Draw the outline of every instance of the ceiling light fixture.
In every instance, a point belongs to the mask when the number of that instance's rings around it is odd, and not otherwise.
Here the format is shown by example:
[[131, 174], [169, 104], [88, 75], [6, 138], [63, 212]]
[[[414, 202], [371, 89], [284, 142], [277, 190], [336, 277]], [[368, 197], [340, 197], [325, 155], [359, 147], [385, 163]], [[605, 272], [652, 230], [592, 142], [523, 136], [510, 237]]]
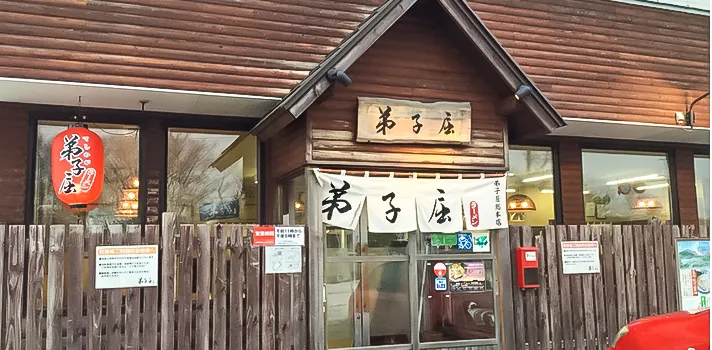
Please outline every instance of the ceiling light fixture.
[[648, 185], [637, 187], [635, 188], [638, 190], [646, 190], [651, 189], [664, 188], [669, 186], [669, 183], [662, 183], [658, 184]]
[[585, 190], [584, 189], [583, 194], [586, 195], [590, 194], [590, 191]]
[[618, 184], [634, 182], [641, 181], [657, 179], [660, 177], [658, 174], [650, 174], [652, 175], [648, 175], [642, 176], [616, 180], [606, 182], [606, 185], [618, 185]]
[[554, 192], [554, 190], [552, 189], [542, 189], [540, 192], [540, 193], [545, 194], [553, 194]]
[[518, 190], [514, 189], [506, 189], [506, 192], [509, 193], [514, 193]]
[[553, 175], [549, 174], [550, 175], [546, 175], [528, 178], [522, 180], [522, 182], [526, 183], [540, 181], [548, 179], [553, 178]]

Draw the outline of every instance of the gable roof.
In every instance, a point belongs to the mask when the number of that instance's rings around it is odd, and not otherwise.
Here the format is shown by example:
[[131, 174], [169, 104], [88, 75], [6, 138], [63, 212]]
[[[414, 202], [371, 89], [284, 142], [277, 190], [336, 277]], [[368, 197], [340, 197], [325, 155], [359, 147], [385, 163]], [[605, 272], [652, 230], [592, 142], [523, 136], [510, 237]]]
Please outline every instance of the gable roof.
[[[419, 0], [389, 0], [382, 5], [350, 36], [346, 39], [304, 80], [297, 86], [269, 113], [249, 133], [268, 138], [292, 119], [296, 119], [330, 87], [332, 82], [327, 79], [326, 73], [333, 68], [345, 71], [363, 54]], [[491, 64], [513, 93], [521, 85], [531, 86], [531, 95], [520, 100], [543, 125], [549, 132], [566, 124], [551, 104], [499, 43], [469, 6], [465, 0], [437, 0], [440, 5], [476, 48]]]

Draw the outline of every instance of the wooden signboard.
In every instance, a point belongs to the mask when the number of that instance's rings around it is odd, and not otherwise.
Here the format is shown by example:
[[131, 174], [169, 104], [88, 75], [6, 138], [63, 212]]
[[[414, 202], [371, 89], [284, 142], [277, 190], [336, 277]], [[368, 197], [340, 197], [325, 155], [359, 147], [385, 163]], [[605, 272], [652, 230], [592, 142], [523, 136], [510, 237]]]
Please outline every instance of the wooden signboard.
[[427, 144], [469, 144], [471, 140], [471, 108], [470, 103], [445, 102], [427, 103], [379, 98], [363, 98], [359, 97], [357, 142]]

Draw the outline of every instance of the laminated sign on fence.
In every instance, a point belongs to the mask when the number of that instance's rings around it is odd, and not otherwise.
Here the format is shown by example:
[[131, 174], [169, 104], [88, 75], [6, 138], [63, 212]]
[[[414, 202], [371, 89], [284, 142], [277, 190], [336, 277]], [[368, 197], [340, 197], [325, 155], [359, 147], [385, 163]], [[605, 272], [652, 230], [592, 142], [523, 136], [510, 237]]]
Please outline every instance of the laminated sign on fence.
[[564, 274], [577, 274], [600, 273], [600, 258], [599, 241], [570, 241], [568, 242], [561, 242], [562, 251], [561, 256]]
[[139, 287], [154, 287], [158, 286], [158, 245], [126, 245], [122, 246], [96, 246], [95, 287], [97, 289], [132, 288]]

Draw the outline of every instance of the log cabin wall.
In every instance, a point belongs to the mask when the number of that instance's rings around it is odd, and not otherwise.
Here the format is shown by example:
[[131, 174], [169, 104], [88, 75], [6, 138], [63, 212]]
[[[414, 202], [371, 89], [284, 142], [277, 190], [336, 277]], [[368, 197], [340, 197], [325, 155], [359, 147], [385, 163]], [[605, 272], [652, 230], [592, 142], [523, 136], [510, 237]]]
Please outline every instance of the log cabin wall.
[[[563, 117], [653, 123], [675, 125], [674, 112], [684, 110], [685, 102], [690, 103], [709, 89], [710, 37], [709, 16], [698, 15], [606, 0], [537, 0], [521, 1], [499, 0], [469, 0], [469, 4], [508, 52], [537, 85]], [[704, 99], [695, 107], [697, 126], [710, 127], [709, 99]]]
[[0, 33], [3, 39], [0, 48], [0, 77], [6, 77], [91, 83], [282, 97], [296, 85], [374, 10], [380, 2], [369, 0], [332, 1], [310, 2], [309, 6], [295, 2], [271, 1], [171, 0], [76, 1], [66, 0], [11, 0], [0, 2]]
[[[463, 46], [443, 24], [437, 20], [436, 14], [431, 14], [416, 5], [397, 22], [346, 71], [353, 81], [347, 88], [336, 84], [328, 97], [318, 104], [312, 105], [307, 112], [308, 126], [308, 162], [314, 165], [371, 168], [389, 168], [475, 171], [484, 169], [503, 170], [507, 168], [506, 155], [507, 143], [506, 122], [495, 115], [495, 104], [501, 87], [485, 77], [491, 68], [471, 55], [457, 49]], [[362, 143], [356, 143], [358, 97], [375, 97], [424, 102], [448, 101], [453, 102], [471, 102], [472, 142], [464, 146], [440, 145], [409, 145]]]
[[0, 167], [0, 223], [17, 224], [23, 223], [25, 219], [25, 206], [28, 157], [29, 117], [27, 109], [21, 105], [0, 103], [0, 149], [0, 159], [3, 163]]

